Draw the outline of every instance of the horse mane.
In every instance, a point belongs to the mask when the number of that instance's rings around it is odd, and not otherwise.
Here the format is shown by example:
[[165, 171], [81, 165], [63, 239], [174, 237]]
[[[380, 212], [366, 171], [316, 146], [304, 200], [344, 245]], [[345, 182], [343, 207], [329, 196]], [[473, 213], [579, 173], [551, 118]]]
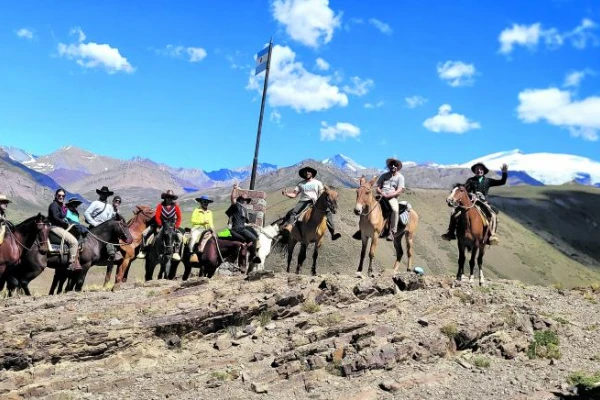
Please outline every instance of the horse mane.
[[464, 187], [465, 185], [461, 183], [455, 183], [452, 188], [453, 189], [463, 186]]
[[42, 220], [47, 220], [47, 217], [44, 215], [40, 213], [38, 214], [28, 218], [15, 226], [15, 228], [23, 227], [24, 226], [36, 220], [41, 216], [44, 219]]

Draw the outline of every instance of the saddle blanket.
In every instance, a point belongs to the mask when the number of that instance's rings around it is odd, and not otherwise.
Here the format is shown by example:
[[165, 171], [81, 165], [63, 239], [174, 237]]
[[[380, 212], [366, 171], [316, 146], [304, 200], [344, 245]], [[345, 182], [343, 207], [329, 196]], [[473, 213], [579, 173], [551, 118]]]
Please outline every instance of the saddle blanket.
[[198, 251], [202, 253], [209, 239], [213, 237], [213, 233], [210, 231], [204, 231], [202, 235], [199, 242], [198, 247]]
[[412, 209], [412, 205], [407, 201], [399, 201], [399, 219], [400, 223], [401, 223], [406, 226], [410, 221], [410, 210]]
[[6, 230], [6, 225], [2, 224], [0, 226], [0, 245], [2, 244], [5, 236]]

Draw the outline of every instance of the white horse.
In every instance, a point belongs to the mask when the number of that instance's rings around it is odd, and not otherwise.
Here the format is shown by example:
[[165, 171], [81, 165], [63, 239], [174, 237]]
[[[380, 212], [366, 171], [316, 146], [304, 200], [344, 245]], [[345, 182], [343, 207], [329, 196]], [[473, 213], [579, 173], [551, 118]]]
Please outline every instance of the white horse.
[[275, 223], [264, 227], [258, 227], [254, 228], [259, 232], [259, 248], [257, 251], [257, 257], [260, 258], [260, 263], [252, 263], [252, 270], [264, 270], [264, 266], [266, 259], [270, 252], [273, 244], [273, 240], [279, 235], [280, 229], [278, 225]]

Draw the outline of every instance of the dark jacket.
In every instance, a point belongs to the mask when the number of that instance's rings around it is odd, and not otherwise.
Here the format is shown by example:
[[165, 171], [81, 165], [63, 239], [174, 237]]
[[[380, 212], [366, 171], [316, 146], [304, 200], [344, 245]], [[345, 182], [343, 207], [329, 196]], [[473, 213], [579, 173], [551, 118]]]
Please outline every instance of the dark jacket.
[[472, 193], [481, 192], [487, 199], [488, 192], [490, 187], [497, 186], [501, 186], [505, 184], [508, 176], [507, 172], [502, 172], [502, 176], [500, 180], [496, 179], [490, 178], [484, 176], [483, 179], [479, 180], [479, 177], [475, 176], [470, 178], [466, 181], [465, 185], [468, 191]]
[[245, 223], [249, 222], [248, 212], [246, 208], [242, 205], [237, 202], [231, 205], [225, 212], [227, 216], [231, 218], [232, 229], [244, 229]]
[[65, 229], [70, 225], [66, 221], [66, 207], [61, 206], [57, 201], [53, 201], [50, 205], [48, 211], [48, 218], [51, 225], [61, 227]]

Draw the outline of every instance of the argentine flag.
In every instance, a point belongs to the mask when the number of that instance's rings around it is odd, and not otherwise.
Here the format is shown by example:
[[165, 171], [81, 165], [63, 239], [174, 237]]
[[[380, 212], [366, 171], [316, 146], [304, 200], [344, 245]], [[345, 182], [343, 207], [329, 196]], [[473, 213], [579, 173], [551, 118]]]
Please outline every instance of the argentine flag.
[[264, 48], [264, 49], [257, 53], [257, 60], [256, 58], [257, 65], [255, 69], [255, 75], [259, 74], [260, 73], [266, 69], [268, 60], [269, 47]]

